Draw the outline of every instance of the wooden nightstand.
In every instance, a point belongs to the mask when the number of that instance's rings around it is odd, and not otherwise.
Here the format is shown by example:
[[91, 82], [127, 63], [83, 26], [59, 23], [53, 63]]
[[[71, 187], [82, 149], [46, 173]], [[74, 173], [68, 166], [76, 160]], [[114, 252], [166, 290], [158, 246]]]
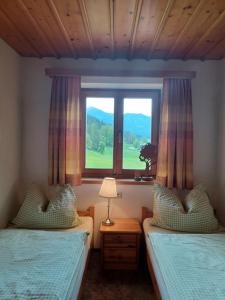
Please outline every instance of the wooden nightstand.
[[114, 219], [114, 225], [110, 226], [105, 226], [101, 224], [100, 229], [101, 235], [101, 251], [102, 265], [103, 269], [129, 269], [136, 270], [138, 267], [139, 259], [140, 237], [142, 231], [138, 220], [129, 218], [122, 218], [120, 219]]

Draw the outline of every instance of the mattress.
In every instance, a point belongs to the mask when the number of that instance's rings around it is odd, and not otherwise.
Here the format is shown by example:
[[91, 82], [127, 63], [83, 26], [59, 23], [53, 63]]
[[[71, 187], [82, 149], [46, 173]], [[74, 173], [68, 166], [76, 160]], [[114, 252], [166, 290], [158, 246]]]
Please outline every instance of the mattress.
[[143, 224], [146, 240], [147, 249], [150, 257], [161, 295], [163, 300], [189, 300], [194, 299], [203, 300], [220, 300], [225, 299], [225, 290], [224, 286], [225, 278], [225, 233], [207, 234], [174, 233], [174, 231], [170, 231], [158, 228], [150, 225], [150, 219], [146, 219]]
[[80, 217], [81, 221], [82, 221], [81, 225], [78, 226], [74, 228], [68, 229], [66, 230], [69, 231], [86, 231], [89, 233], [87, 239], [85, 246], [85, 248], [80, 259], [78, 268], [79, 270], [77, 276], [72, 283], [71, 289], [70, 291], [70, 295], [68, 295], [68, 299], [71, 300], [76, 300], [78, 296], [83, 276], [85, 269], [87, 259], [90, 248], [93, 235], [93, 219], [90, 217], [85, 216], [87, 217]]
[[58, 231], [73, 232], [77, 232], [84, 231], [88, 233], [88, 236], [86, 244], [87, 251], [89, 251], [93, 234], [93, 218], [88, 216], [83, 216], [85, 217], [79, 217], [80, 221], [81, 219], [81, 224], [78, 226], [72, 228], [66, 229], [51, 229], [51, 231]]
[[[78, 272], [76, 277], [74, 277], [72, 283], [71, 281], [71, 286], [69, 291], [67, 297], [68, 300], [76, 300], [78, 296], [83, 276], [85, 269], [87, 259], [90, 248], [93, 235], [93, 218], [88, 216], [84, 216], [86, 217], [79, 217], [81, 221], [80, 225], [73, 228], [65, 229], [63, 229], [63, 231], [72, 232], [77, 232], [84, 231], [88, 232], [88, 235], [87, 240], [85, 244], [85, 248], [80, 258], [78, 268], [79, 272]], [[55, 231], [62, 231], [59, 229], [55, 229]]]
[[174, 231], [172, 231], [165, 229], [155, 226], [151, 225], [151, 219], [153, 218], [146, 218], [143, 223], [143, 228], [146, 235], [149, 232], [168, 233], [166, 234], [174, 233]]
[[143, 223], [143, 227], [145, 235], [146, 246], [148, 254], [150, 258], [151, 262], [157, 282], [160, 292], [162, 299], [163, 300], [170, 300], [169, 296], [167, 293], [167, 291], [165, 283], [159, 267], [158, 262], [154, 254], [150, 239], [149, 240], [148, 234], [149, 232], [154, 233], [152, 232], [164, 234], [169, 234], [174, 233], [173, 231], [169, 231], [169, 230], [154, 226], [153, 226], [150, 224], [151, 218], [146, 218]]
[[[1, 246], [0, 259], [2, 277], [0, 281], [0, 299], [50, 299], [71, 300], [77, 299], [91, 242], [93, 231], [93, 221], [91, 217], [81, 217], [81, 225], [67, 230], [35, 230], [17, 229], [13, 228], [0, 230], [0, 242]], [[7, 294], [12, 295], [19, 293], [20, 297], [7, 296]], [[43, 296], [40, 292], [43, 291]]]

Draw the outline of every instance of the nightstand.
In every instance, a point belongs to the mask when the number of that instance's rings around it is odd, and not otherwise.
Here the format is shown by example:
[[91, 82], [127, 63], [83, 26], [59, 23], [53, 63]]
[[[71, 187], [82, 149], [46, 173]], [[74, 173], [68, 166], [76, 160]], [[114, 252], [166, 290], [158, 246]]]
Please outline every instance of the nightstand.
[[101, 224], [100, 228], [101, 236], [101, 255], [102, 265], [103, 269], [117, 269], [119, 270], [124, 269], [137, 270], [139, 261], [140, 236], [142, 232], [138, 219], [128, 218], [122, 218], [120, 219], [114, 219], [114, 225], [110, 226], [106, 226]]

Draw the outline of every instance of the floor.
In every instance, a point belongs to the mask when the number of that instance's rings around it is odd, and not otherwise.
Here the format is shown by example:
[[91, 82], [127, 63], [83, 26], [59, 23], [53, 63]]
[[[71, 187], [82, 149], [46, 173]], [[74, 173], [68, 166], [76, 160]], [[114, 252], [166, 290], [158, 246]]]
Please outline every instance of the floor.
[[100, 251], [93, 251], [91, 254], [89, 265], [87, 272], [87, 277], [85, 285], [83, 291], [83, 295], [81, 300], [155, 300], [153, 289], [146, 265], [145, 261], [141, 262], [141, 266], [138, 272], [130, 271], [112, 271], [102, 272], [100, 266]]

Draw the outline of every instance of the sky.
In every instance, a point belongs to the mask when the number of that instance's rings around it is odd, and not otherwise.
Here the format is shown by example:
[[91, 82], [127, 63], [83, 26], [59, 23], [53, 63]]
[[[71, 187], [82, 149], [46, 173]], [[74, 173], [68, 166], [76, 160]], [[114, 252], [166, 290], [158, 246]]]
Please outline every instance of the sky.
[[[143, 114], [147, 116], [151, 116], [152, 114], [151, 99], [143, 99], [145, 98], [140, 99], [128, 98], [124, 98], [124, 113], [128, 113]], [[114, 98], [99, 98], [87, 97], [86, 100], [86, 104], [87, 108], [90, 107], [94, 107], [109, 113], [113, 113], [114, 111]]]

